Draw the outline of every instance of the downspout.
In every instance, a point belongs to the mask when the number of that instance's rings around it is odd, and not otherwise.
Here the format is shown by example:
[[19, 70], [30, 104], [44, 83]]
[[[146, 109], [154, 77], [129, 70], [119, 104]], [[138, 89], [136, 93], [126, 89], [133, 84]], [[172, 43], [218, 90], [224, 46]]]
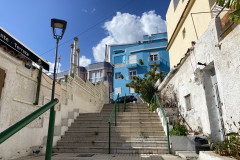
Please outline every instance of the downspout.
[[41, 66], [39, 71], [37, 81], [38, 79], [37, 85], [36, 98], [34, 103], [32, 104], [37, 105], [38, 105], [39, 101], [40, 90], [41, 84], [42, 72], [42, 68]]

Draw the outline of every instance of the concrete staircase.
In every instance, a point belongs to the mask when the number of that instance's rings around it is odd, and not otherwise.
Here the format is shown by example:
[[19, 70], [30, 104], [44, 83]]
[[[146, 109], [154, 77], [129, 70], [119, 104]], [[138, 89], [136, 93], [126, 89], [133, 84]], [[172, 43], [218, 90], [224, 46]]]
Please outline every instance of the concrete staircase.
[[[120, 104], [120, 112], [117, 113], [117, 126], [114, 125], [114, 116], [112, 117], [111, 130], [111, 153], [138, 153], [153, 154], [157, 153], [162, 154], [167, 153], [167, 140], [157, 113], [152, 113], [147, 110], [147, 106], [144, 104], [127, 104], [126, 112], [123, 112], [123, 104]], [[109, 133], [108, 120], [114, 104], [105, 104], [101, 112], [102, 113], [94, 113], [80, 114], [61, 138], [61, 140], [57, 142], [57, 146], [53, 148], [53, 152], [58, 153], [108, 153], [108, 143]]]

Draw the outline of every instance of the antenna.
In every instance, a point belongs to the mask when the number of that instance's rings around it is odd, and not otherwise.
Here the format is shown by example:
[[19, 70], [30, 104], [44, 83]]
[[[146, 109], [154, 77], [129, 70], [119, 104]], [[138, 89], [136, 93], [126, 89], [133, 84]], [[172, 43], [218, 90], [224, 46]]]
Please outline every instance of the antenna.
[[60, 73], [58, 71], [60, 63], [62, 59], [62, 58], [61, 54], [58, 58], [57, 69], [57, 73]]

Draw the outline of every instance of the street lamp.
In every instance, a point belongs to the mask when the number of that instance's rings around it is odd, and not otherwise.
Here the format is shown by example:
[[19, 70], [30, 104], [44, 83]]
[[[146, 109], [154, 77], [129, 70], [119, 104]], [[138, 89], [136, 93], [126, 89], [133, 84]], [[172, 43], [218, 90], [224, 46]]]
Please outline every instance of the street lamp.
[[[57, 58], [58, 46], [59, 40], [61, 40], [65, 31], [67, 24], [67, 22], [63, 20], [57, 19], [51, 19], [51, 26], [53, 34], [54, 39], [56, 39], [56, 46], [55, 61], [54, 70], [53, 79], [52, 88], [51, 101], [54, 100], [55, 87], [56, 75], [56, 68]], [[55, 111], [53, 106], [50, 110], [49, 126], [48, 131], [47, 145], [46, 149], [45, 160], [51, 160], [52, 149], [53, 137], [54, 133], [55, 115]]]

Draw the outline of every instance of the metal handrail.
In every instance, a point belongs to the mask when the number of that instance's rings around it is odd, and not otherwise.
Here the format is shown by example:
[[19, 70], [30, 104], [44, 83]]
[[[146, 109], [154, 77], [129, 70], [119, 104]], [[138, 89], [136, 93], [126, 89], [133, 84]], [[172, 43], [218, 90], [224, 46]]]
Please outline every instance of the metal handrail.
[[0, 144], [2, 143], [16, 133], [27, 125], [33, 121], [45, 112], [56, 105], [59, 101], [58, 99], [53, 99], [55, 100], [51, 101], [35, 111], [27, 116], [27, 117], [24, 118], [7, 129], [0, 133]]
[[109, 122], [108, 120], [109, 128], [109, 149], [108, 153], [111, 154], [111, 121], [113, 114], [114, 111], [115, 113], [115, 127], [117, 124], [117, 119], [116, 121], [117, 116], [116, 111], [116, 103], [118, 103], [118, 113], [119, 111], [119, 95], [118, 93], [117, 99], [115, 101], [114, 106], [110, 115]]
[[156, 93], [154, 95], [155, 109], [156, 112], [156, 99], [161, 110], [166, 123], [167, 130], [167, 134], [168, 146], [168, 154], [170, 154], [170, 146], [169, 131], [169, 124], [168, 126], [169, 123], [166, 116], [164, 111], [162, 107], [159, 99]]
[[126, 109], [126, 94], [125, 92], [124, 103], [124, 113]]

